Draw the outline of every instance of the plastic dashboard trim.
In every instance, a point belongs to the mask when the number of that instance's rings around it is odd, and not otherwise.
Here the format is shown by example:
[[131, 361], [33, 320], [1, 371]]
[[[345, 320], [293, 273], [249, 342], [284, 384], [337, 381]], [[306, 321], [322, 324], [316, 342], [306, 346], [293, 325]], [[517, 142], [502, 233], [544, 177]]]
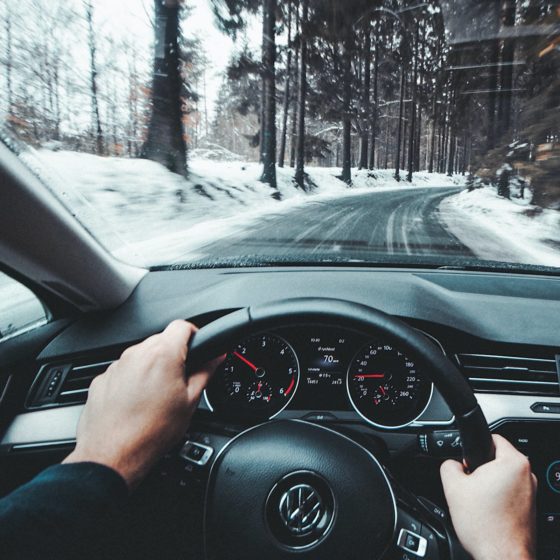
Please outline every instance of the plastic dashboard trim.
[[[0, 454], [9, 452], [15, 447], [33, 445], [34, 448], [58, 446], [63, 442], [70, 444], [74, 441], [78, 420], [84, 405], [79, 405], [53, 409], [49, 409], [23, 413], [15, 417], [13, 421], [4, 434], [0, 443]], [[477, 399], [491, 427], [498, 425], [502, 421], [511, 419], [520, 420], [560, 420], [560, 415], [548, 413], [535, 413], [530, 408], [540, 397], [525, 395], [509, 395], [485, 393], [476, 393]], [[426, 423], [422, 424], [416, 423], [408, 428], [419, 428], [439, 425]], [[547, 398], [549, 402], [560, 405], [560, 396]], [[379, 434], [390, 433], [386, 430], [376, 430], [372, 427], [373, 431]], [[48, 425], [48, 432], [44, 429]], [[400, 433], [397, 429], [393, 433]]]

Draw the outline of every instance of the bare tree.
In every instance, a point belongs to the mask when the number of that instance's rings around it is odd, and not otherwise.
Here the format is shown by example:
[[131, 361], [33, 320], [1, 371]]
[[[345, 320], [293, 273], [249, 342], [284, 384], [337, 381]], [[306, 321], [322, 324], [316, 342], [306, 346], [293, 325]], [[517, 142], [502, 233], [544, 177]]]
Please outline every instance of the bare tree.
[[287, 139], [288, 116], [291, 91], [291, 74], [292, 70], [291, 66], [292, 50], [291, 39], [292, 41], [292, 20], [293, 4], [290, 2], [288, 9], [288, 19], [287, 26], [288, 30], [287, 43], [286, 78], [285, 77], [284, 91], [281, 138], [278, 160], [278, 166], [283, 168], [284, 164]]
[[13, 83], [12, 79], [13, 65], [13, 34], [12, 30], [13, 24], [11, 3], [7, 2], [5, 5], [4, 26], [5, 40], [5, 61], [6, 83], [6, 101], [8, 114], [11, 113], [14, 96], [13, 95]]
[[100, 114], [98, 94], [98, 89], [97, 52], [97, 44], [94, 26], [94, 12], [93, 5], [91, 0], [85, 0], [86, 19], [88, 32], [88, 39], [89, 59], [90, 67], [89, 71], [90, 77], [90, 93], [91, 101], [92, 127], [95, 131], [96, 145], [96, 152], [100, 155], [104, 153], [104, 142]]
[[[305, 109], [307, 90], [307, 40], [302, 32], [300, 38], [300, 57], [298, 86], [297, 119], [297, 145], [295, 167], [295, 180], [299, 187], [305, 190], [305, 174], [304, 170], [305, 160]], [[308, 14], [308, 0], [302, 0], [302, 5], [301, 28], [304, 28], [307, 22]]]

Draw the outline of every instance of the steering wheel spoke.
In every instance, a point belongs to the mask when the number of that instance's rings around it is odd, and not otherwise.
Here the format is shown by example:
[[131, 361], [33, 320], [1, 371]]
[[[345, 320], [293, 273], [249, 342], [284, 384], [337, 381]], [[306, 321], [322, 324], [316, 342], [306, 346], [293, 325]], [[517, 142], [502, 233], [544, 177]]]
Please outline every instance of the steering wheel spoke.
[[423, 558], [427, 560], [440, 560], [444, 559], [465, 560], [470, 558], [457, 540], [447, 513], [439, 506], [422, 497], [418, 498], [407, 492], [405, 500], [400, 488], [394, 488], [398, 497], [397, 516], [397, 522], [392, 545], [384, 560], [412, 560], [418, 558]]

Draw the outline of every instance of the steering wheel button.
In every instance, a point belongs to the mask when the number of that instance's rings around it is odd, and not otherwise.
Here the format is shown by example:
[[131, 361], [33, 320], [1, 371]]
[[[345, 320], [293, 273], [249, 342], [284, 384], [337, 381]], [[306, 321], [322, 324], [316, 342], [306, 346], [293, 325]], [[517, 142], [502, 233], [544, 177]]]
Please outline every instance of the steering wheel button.
[[427, 546], [426, 557], [429, 560], [439, 560], [439, 551], [437, 539], [436, 534], [425, 525], [423, 525], [421, 535], [427, 542]]
[[180, 452], [180, 456], [184, 459], [199, 466], [203, 466], [207, 464], [213, 453], [213, 449], [211, 447], [198, 443], [190, 441], [187, 441], [183, 446]]
[[400, 508], [398, 511], [398, 527], [409, 532], [420, 535], [422, 528], [422, 523]]
[[397, 542], [397, 545], [402, 549], [418, 557], [424, 557], [427, 549], [427, 540], [423, 537], [405, 529], [401, 529]]
[[204, 450], [200, 447], [196, 446], [193, 445], [187, 453], [187, 457], [196, 461], [200, 460], [204, 454]]
[[423, 506], [433, 515], [444, 522], [447, 518], [447, 514], [443, 508], [435, 504], [426, 498], [421, 495], [418, 499]]

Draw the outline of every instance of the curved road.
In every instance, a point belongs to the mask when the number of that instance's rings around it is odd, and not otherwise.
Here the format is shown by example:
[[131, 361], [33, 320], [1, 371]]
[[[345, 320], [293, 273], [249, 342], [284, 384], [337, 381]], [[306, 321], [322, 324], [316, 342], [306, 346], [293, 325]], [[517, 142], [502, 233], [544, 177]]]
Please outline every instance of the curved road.
[[197, 251], [199, 257], [231, 257], [248, 255], [285, 256], [302, 253], [324, 253], [356, 251], [389, 254], [435, 254], [441, 256], [446, 254], [472, 256], [472, 252], [444, 227], [438, 217], [438, 206], [443, 198], [461, 192], [459, 188], [405, 188], [401, 190], [378, 190], [368, 193], [345, 196], [339, 199], [311, 200], [302, 205], [264, 216], [246, 228], [217, 242], [210, 243]]

